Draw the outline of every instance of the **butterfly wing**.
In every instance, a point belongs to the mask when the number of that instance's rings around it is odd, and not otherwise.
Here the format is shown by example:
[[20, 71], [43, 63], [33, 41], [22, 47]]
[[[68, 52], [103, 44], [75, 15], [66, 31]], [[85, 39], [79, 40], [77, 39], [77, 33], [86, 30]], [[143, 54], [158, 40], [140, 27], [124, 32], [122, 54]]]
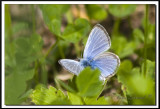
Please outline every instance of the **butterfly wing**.
[[60, 60], [59, 61], [59, 62], [64, 68], [70, 72], [71, 72], [76, 75], [78, 75], [83, 69], [83, 68], [78, 61], [76, 61], [68, 59], [62, 59]]
[[113, 76], [115, 73], [117, 69], [120, 64], [120, 60], [118, 56], [112, 53], [108, 52], [105, 52], [97, 56], [93, 59], [93, 65], [95, 68], [99, 68], [101, 72], [102, 77], [106, 77], [104, 78], [111, 76]]
[[104, 27], [99, 24], [97, 24], [92, 30], [87, 41], [84, 51], [83, 56], [83, 58], [85, 58], [89, 60], [91, 60], [96, 56], [101, 53], [109, 49], [111, 45], [110, 38], [107, 32]]

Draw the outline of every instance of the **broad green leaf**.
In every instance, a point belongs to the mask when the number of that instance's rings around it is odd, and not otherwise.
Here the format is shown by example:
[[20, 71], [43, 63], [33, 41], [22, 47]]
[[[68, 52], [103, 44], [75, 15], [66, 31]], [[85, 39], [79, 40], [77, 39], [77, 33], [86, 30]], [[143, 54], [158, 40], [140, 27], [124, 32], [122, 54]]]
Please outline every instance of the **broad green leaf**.
[[24, 100], [20, 99], [20, 97], [25, 91], [27, 86], [26, 81], [31, 79], [32, 77], [33, 79], [34, 71], [35, 70], [28, 70], [24, 71], [14, 71], [9, 75], [5, 78], [5, 104], [8, 105], [17, 105], [19, 104]]
[[84, 101], [86, 105], [106, 105], [107, 103], [106, 99], [104, 97], [103, 95], [102, 97], [98, 98], [98, 101], [97, 98], [94, 97], [90, 98], [88, 97], [84, 98]]
[[87, 12], [88, 15], [90, 19], [97, 20], [102, 20], [106, 19], [107, 15], [107, 11], [100, 5], [94, 4], [89, 4], [85, 5]]
[[[42, 46], [43, 43], [41, 37], [38, 35], [34, 35], [30, 37], [19, 37], [15, 40], [12, 43], [14, 48], [10, 49], [11, 48], [8, 44], [7, 49], [9, 49], [10, 50], [6, 52], [9, 53], [11, 53], [11, 57], [9, 54], [6, 58], [5, 71], [6, 76], [5, 79], [5, 104], [9, 105], [16, 104], [20, 104], [24, 99], [21, 99], [21, 95], [22, 97], [23, 98], [23, 94], [24, 94], [27, 87], [27, 81], [33, 78], [34, 72], [35, 74], [33, 67], [33, 62], [41, 56], [40, 53]], [[29, 86], [28, 88], [30, 88]]]
[[28, 98], [31, 93], [32, 93], [33, 89], [29, 89], [28, 91], [23, 94], [23, 95], [18, 98], [20, 99], [24, 99]]
[[77, 18], [74, 24], [71, 24], [67, 25], [67, 26], [64, 31], [62, 37], [66, 40], [70, 42], [77, 43], [78, 42], [83, 38], [85, 37], [83, 36], [87, 36], [87, 35], [90, 30], [90, 25], [88, 21], [84, 19], [80, 18], [78, 20]]
[[12, 34], [15, 34], [13, 35], [17, 34], [22, 31], [30, 29], [29, 28], [29, 24], [26, 22], [18, 22], [12, 25]]
[[65, 15], [66, 15], [66, 20], [67, 18], [68, 23], [73, 23], [73, 18], [72, 11], [70, 10], [68, 10]]
[[77, 89], [76, 80], [77, 76], [75, 75], [74, 74], [73, 78], [68, 81], [68, 85], [77, 92], [79, 90]]
[[136, 8], [136, 5], [134, 4], [110, 4], [108, 10], [109, 8], [109, 11], [112, 15], [116, 17], [121, 18], [128, 16], [133, 13]]
[[42, 4], [44, 5], [39, 5], [41, 10], [42, 10], [44, 20], [50, 31], [54, 34], [58, 36], [62, 35], [61, 34], [61, 21], [63, 13], [64, 13], [69, 9], [69, 5], [63, 4]]
[[[113, 49], [116, 54], [121, 58], [123, 58], [132, 54], [136, 48], [136, 43], [132, 41], [130, 41], [128, 42], [124, 36], [120, 36], [118, 37], [113, 37], [112, 42], [111, 49]], [[122, 46], [119, 46], [120, 45]]]
[[81, 96], [92, 97], [99, 95], [101, 92], [102, 87], [103, 89], [103, 82], [99, 79], [100, 73], [100, 71], [98, 69], [94, 70], [89, 69], [91, 68], [87, 68], [83, 70], [78, 76], [76, 80], [76, 82], [79, 93]]
[[[146, 61], [147, 64], [146, 69], [147, 69], [146, 72], [146, 78], [150, 78], [154, 80], [155, 80], [155, 62], [153, 62], [149, 60]], [[144, 71], [144, 62], [142, 65], [142, 74], [145, 74], [143, 73]]]
[[129, 104], [134, 104], [138, 105], [136, 104], [143, 105], [147, 104], [150, 105], [148, 104], [152, 105], [155, 104], [155, 84], [153, 80], [149, 78], [145, 78], [142, 74], [141, 76], [139, 71], [141, 70], [138, 67], [137, 69], [133, 69], [132, 72], [133, 73], [135, 74], [133, 76], [128, 78], [128, 82], [126, 86], [127, 88], [128, 97], [127, 97]]
[[144, 36], [143, 32], [139, 29], [134, 29], [133, 32], [133, 36], [134, 38], [137, 43], [137, 45], [141, 43], [142, 42], [144, 42]]
[[68, 91], [72, 92], [76, 92], [73, 88], [63, 82], [64, 81], [58, 80], [59, 84]]
[[[136, 68], [136, 67], [132, 69], [132, 65], [131, 62], [126, 60], [127, 61], [123, 61], [121, 64], [117, 74], [118, 76], [118, 81], [121, 82], [124, 87], [123, 90], [126, 96], [127, 96], [128, 104], [133, 104], [137, 105], [137, 104], [141, 105], [150, 104], [155, 104], [155, 84], [154, 79], [148, 76], [146, 76], [146, 79], [140, 72], [140, 68]], [[151, 70], [149, 70], [148, 69], [146, 74], [150, 74], [149, 73], [148, 71], [153, 71], [154, 67], [153, 68], [154, 64], [152, 63], [151, 63], [147, 66], [149, 67], [150, 65]]]
[[40, 54], [40, 50], [42, 49], [43, 42], [40, 36], [35, 34], [36, 35], [32, 35], [30, 38], [26, 37], [27, 38], [23, 37], [20, 37], [15, 41], [16, 45], [16, 52], [15, 54], [16, 64], [22, 67], [25, 67], [30, 64], [41, 56], [43, 55]]
[[48, 88], [46, 88], [42, 85], [37, 86], [36, 88], [30, 96], [30, 98], [33, 100], [31, 101], [37, 105], [65, 105], [70, 104], [70, 102], [67, 97], [61, 90], [57, 90], [57, 89], [51, 86]]
[[68, 93], [68, 97], [71, 102], [72, 105], [83, 105], [83, 103], [81, 97], [73, 93], [67, 92]]
[[[121, 63], [117, 73], [118, 77], [118, 81], [123, 83], [124, 85], [125, 83], [126, 82], [128, 81], [126, 79], [128, 75], [132, 75], [130, 73], [132, 69], [133, 66], [130, 60], [125, 60], [122, 62]], [[127, 67], [126, 68], [126, 66], [127, 66]]]

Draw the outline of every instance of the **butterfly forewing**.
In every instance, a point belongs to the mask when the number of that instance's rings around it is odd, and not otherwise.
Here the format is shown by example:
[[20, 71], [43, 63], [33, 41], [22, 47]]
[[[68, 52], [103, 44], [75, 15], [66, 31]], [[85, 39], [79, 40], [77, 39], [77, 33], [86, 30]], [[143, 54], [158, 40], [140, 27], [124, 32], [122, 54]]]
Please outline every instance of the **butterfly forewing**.
[[84, 51], [83, 56], [83, 58], [91, 60], [96, 56], [101, 53], [108, 50], [109, 49], [111, 45], [110, 38], [107, 32], [104, 27], [103, 27], [99, 24], [97, 24], [92, 30], [87, 41]]
[[97, 56], [93, 59], [93, 65], [97, 67], [99, 70], [100, 68], [101, 74], [103, 77], [107, 77], [115, 74], [115, 73], [117, 69], [120, 64], [120, 60], [118, 56], [112, 53], [108, 52], [105, 52]]
[[78, 75], [83, 69], [83, 67], [79, 65], [81, 64], [77, 61], [68, 59], [61, 59], [59, 62], [64, 68], [70, 72], [71, 72], [76, 75]]

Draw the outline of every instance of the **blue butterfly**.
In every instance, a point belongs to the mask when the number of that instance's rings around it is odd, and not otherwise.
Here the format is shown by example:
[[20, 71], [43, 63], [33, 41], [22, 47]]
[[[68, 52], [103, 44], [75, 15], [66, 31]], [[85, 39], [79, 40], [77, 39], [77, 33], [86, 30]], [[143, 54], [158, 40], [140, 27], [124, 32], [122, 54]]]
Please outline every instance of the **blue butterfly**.
[[84, 68], [88, 66], [94, 69], [98, 68], [101, 72], [100, 80], [104, 80], [108, 77], [110, 77], [114, 75], [116, 71], [120, 64], [120, 60], [118, 56], [110, 52], [104, 52], [106, 51], [110, 48], [111, 44], [110, 38], [107, 32], [104, 27], [99, 24], [96, 24], [92, 30], [89, 35], [89, 37], [86, 44], [83, 55], [83, 58], [78, 61], [67, 59], [63, 59], [59, 60], [59, 62], [64, 68], [70, 72], [71, 72], [76, 75], [78, 75]]

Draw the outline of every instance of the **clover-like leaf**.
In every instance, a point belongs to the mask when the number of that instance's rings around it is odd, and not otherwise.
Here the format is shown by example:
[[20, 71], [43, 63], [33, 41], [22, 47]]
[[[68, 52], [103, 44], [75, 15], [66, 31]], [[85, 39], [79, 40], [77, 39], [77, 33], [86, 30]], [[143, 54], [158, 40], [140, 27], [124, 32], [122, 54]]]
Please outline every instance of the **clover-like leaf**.
[[100, 79], [99, 77], [100, 75], [100, 71], [98, 69], [94, 70], [92, 70], [89, 68], [85, 68], [78, 76], [76, 80], [76, 82], [79, 93], [81, 96], [92, 97], [99, 95], [101, 92], [102, 87], [103, 89], [103, 83]]
[[73, 93], [67, 92], [68, 93], [68, 97], [71, 102], [72, 105], [83, 105], [83, 103], [81, 97]]
[[89, 98], [89, 97], [84, 98], [84, 101], [86, 105], [106, 105], [107, 103], [106, 98], [105, 100], [104, 96], [103, 96], [99, 98], [98, 99], [94, 97]]
[[88, 4], [86, 5], [85, 5], [87, 12], [88, 15], [90, 19], [99, 20], [104, 20], [107, 16], [107, 12], [101, 5], [93, 4]]
[[[19, 104], [24, 100], [20, 99], [22, 95], [23, 94], [24, 94], [27, 87], [27, 81], [33, 78], [34, 74], [35, 73], [32, 65], [34, 61], [40, 57], [41, 56], [39, 52], [40, 52], [43, 44], [43, 42], [40, 36], [38, 35], [34, 35], [30, 37], [19, 37], [14, 41], [11, 43], [14, 45], [12, 49], [8, 48], [10, 47], [9, 45], [5, 48], [7, 48], [7, 52], [5, 55], [7, 56], [6, 60], [5, 73], [6, 74], [5, 81], [5, 87], [6, 91], [5, 96], [5, 104]], [[8, 54], [9, 53], [11, 54]], [[13, 90], [10, 90], [11, 89]]]
[[[123, 90], [126, 94], [128, 102], [128, 104], [135, 104], [133, 105], [142, 104], [140, 105], [149, 104], [155, 104], [155, 90], [154, 92], [155, 87], [155, 83], [153, 78], [154, 77], [149, 74], [153, 74], [154, 72], [154, 70], [153, 63], [146, 61], [150, 64], [147, 66], [152, 66], [150, 67], [151, 69], [146, 71], [148, 72], [146, 74], [149, 76], [144, 77], [143, 74], [140, 73], [140, 68], [133, 68], [132, 70], [132, 65], [130, 61], [127, 60], [122, 62], [118, 71], [118, 74], [117, 72], [119, 82], [121, 82], [124, 87]], [[143, 72], [143, 69], [142, 70]]]
[[33, 100], [31, 101], [37, 105], [61, 105], [70, 104], [70, 102], [67, 97], [61, 90], [57, 90], [57, 89], [51, 86], [48, 88], [46, 88], [42, 85], [38, 85], [31, 95], [30, 94], [30, 98]]
[[[112, 42], [111, 50], [112, 49], [113, 49], [117, 55], [121, 58], [123, 58], [127, 56], [128, 56], [133, 53], [136, 48], [136, 43], [132, 41], [130, 41], [128, 42], [124, 36], [121, 36], [117, 37], [113, 37]], [[119, 46], [120, 45], [122, 46]]]
[[42, 4], [44, 5], [39, 5], [39, 6], [42, 11], [44, 20], [50, 31], [54, 34], [58, 36], [61, 36], [61, 22], [62, 14], [68, 10], [69, 9], [69, 5], [59, 4], [53, 4], [47, 5], [49, 4]]
[[62, 37], [66, 40], [70, 42], [75, 43], [79, 42], [81, 38], [82, 39], [84, 36], [88, 36], [87, 35], [90, 30], [90, 25], [88, 21], [84, 19], [80, 18], [76, 20], [74, 24], [71, 24], [67, 25], [67, 26], [64, 31]]
[[133, 13], [136, 8], [136, 5], [134, 4], [110, 4], [109, 7], [109, 12], [116, 17], [121, 18], [125, 17]]
[[20, 97], [25, 91], [27, 87], [26, 81], [31, 79], [32, 77], [33, 79], [34, 71], [35, 70], [28, 70], [21, 72], [23, 71], [14, 70], [16, 71], [12, 71], [12, 73], [5, 78], [5, 104], [8, 105], [16, 105], [20, 104], [23, 100]]

